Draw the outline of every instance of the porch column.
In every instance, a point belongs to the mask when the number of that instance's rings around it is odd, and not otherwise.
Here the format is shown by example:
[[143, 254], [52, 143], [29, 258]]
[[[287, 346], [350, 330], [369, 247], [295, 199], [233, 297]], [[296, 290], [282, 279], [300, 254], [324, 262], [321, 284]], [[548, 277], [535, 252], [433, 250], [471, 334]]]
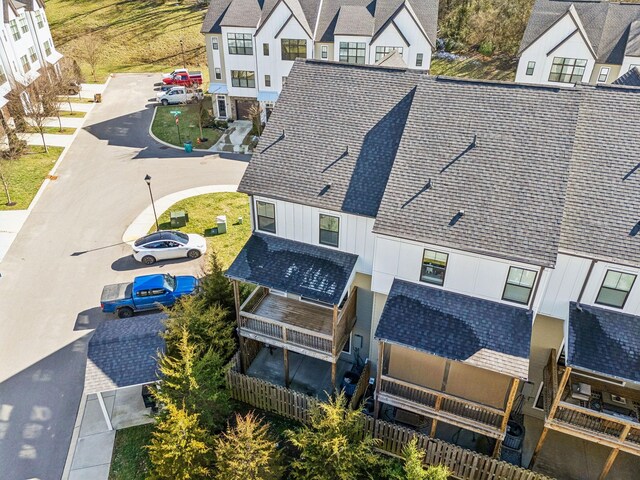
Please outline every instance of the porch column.
[[332, 385], [333, 391], [336, 391], [336, 386], [337, 366], [337, 357], [331, 365], [331, 369]]
[[238, 281], [236, 280], [232, 280], [233, 289], [234, 293], [234, 301], [236, 313], [236, 318], [238, 335], [240, 354], [240, 370], [242, 374], [245, 374], [248, 367], [247, 363], [246, 352], [244, 341], [243, 337], [239, 334], [239, 330], [241, 325], [240, 316], [240, 301]]
[[[606, 461], [602, 471], [599, 477], [598, 476], [598, 480], [604, 480], [608, 474], [619, 452], [619, 448], [614, 448], [610, 453]], [[631, 425], [626, 425], [623, 430], [619, 438], [621, 442], [625, 441], [631, 428]]]
[[284, 370], [285, 386], [288, 388], [290, 384], [289, 375], [289, 362], [288, 351], [285, 347], [283, 350], [284, 364]]
[[549, 430], [548, 427], [545, 426], [538, 441], [535, 448], [531, 459], [528, 466], [528, 469], [532, 469], [535, 463], [535, 461], [543, 445]]
[[338, 305], [333, 305], [332, 330], [332, 346], [331, 348], [333, 356], [333, 361], [331, 367], [332, 388], [335, 393], [336, 390], [336, 386], [337, 364], [340, 352], [337, 352], [339, 339], [337, 335], [338, 311]]
[[379, 416], [380, 405], [379, 398], [378, 392], [379, 393], [381, 386], [381, 374], [383, 366], [384, 350], [384, 342], [379, 342], [378, 357], [377, 367], [376, 374], [376, 383], [374, 397], [374, 419], [378, 420]]
[[[519, 384], [519, 379], [513, 378], [511, 382], [511, 386], [500, 429], [501, 429], [501, 432], [505, 432], [510, 417], [510, 413], [513, 407]], [[493, 453], [494, 459], [499, 457], [502, 444], [502, 440], [497, 440]]]

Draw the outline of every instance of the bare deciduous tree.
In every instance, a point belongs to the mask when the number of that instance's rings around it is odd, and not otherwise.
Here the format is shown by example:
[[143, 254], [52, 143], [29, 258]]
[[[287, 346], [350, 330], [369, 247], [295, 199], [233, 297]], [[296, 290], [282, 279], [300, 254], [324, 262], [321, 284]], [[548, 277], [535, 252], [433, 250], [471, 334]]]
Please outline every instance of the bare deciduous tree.
[[27, 147], [26, 141], [21, 137], [22, 134], [18, 132], [5, 120], [4, 116], [0, 115], [5, 132], [9, 141], [7, 147], [0, 152], [0, 178], [6, 199], [6, 205], [11, 206], [15, 205], [10, 192], [11, 179], [14, 168], [17, 163], [23, 156], [26, 153]]
[[93, 33], [90, 33], [84, 37], [84, 41], [81, 47], [78, 47], [76, 51], [76, 55], [80, 60], [84, 62], [89, 66], [94, 83], [97, 81], [96, 76], [96, 69], [103, 57], [102, 42], [101, 38]]

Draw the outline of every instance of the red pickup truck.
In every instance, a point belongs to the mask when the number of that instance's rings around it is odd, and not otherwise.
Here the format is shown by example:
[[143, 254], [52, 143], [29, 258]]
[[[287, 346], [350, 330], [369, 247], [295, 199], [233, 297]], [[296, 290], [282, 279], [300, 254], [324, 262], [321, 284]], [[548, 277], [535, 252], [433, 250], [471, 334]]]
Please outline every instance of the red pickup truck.
[[191, 86], [196, 86], [202, 84], [203, 80], [201, 72], [190, 72], [185, 69], [179, 69], [175, 70], [169, 74], [164, 74], [162, 80], [163, 84], [168, 85]]

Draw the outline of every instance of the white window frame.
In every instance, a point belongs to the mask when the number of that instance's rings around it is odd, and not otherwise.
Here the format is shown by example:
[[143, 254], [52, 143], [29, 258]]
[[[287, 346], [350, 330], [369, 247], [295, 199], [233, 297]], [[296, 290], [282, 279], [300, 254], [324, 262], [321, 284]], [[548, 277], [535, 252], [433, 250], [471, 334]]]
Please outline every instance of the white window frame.
[[212, 40], [212, 50], [219, 50], [219, 42], [218, 38], [214, 36], [211, 40]]
[[[599, 74], [598, 73], [597, 83], [606, 83], [608, 79], [610, 72], [610, 67], [601, 67]], [[604, 74], [604, 78], [602, 81], [601, 78]]]
[[[253, 206], [255, 213], [255, 230], [262, 233], [277, 236], [278, 229], [277, 220], [278, 216], [277, 210], [277, 206], [275, 201], [266, 199], [258, 198], [254, 198]], [[263, 230], [259, 228], [259, 223], [258, 216], [259, 218], [257, 202], [272, 204], [274, 209], [274, 225], [275, 231], [271, 232], [267, 230]]]
[[[341, 245], [342, 236], [341, 233], [343, 225], [343, 219], [342, 215], [337, 214], [333, 212], [325, 211], [318, 211], [318, 220], [317, 224], [318, 228], [317, 235], [317, 241], [319, 246], [339, 250]], [[320, 242], [320, 223], [322, 215], [333, 217], [338, 219], [338, 240], [336, 246], [325, 244]]]

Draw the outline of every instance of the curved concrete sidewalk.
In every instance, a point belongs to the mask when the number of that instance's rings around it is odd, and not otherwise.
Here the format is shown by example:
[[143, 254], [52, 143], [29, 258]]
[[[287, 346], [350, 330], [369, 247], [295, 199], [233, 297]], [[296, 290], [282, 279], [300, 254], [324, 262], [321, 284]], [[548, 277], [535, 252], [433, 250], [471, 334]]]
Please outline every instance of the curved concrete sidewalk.
[[[237, 185], [213, 185], [209, 186], [198, 187], [181, 191], [166, 196], [155, 201], [156, 211], [159, 217], [174, 204], [181, 200], [195, 196], [211, 193], [233, 192], [237, 192]], [[150, 204], [130, 225], [124, 233], [122, 238], [123, 242], [131, 244], [137, 239], [147, 234], [155, 222], [153, 208]]]

